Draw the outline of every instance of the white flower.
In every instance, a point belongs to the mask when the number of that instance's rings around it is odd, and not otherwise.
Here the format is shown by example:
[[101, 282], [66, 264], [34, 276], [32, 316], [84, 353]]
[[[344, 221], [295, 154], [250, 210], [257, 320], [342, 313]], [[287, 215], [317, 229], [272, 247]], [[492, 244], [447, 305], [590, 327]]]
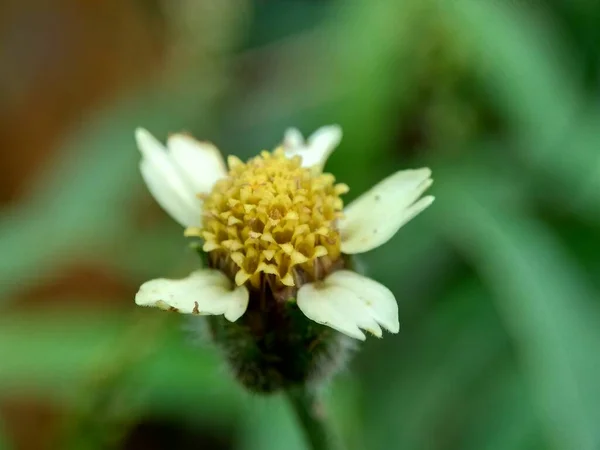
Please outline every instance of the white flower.
[[[337, 330], [356, 339], [365, 340], [363, 329], [381, 338], [382, 327], [396, 334], [399, 328], [397, 303], [391, 291], [379, 283], [349, 270], [324, 271], [326, 276], [319, 278], [319, 269], [310, 269], [313, 282], [295, 282], [293, 267], [304, 270], [308, 267], [331, 267], [332, 258], [339, 258], [338, 253], [357, 254], [369, 251], [387, 242], [401, 227], [431, 204], [435, 197], [422, 195], [432, 182], [429, 168], [396, 172], [353, 201], [341, 212], [331, 212], [329, 216], [310, 216], [310, 221], [323, 221], [312, 229], [302, 221], [301, 209], [294, 209], [297, 202], [308, 201], [302, 192], [285, 208], [286, 195], [269, 206], [267, 198], [249, 190], [253, 184], [249, 167], [232, 156], [229, 161], [229, 174], [220, 153], [212, 144], [199, 142], [185, 135], [177, 134], [169, 137], [166, 148], [144, 130], [138, 129], [135, 136], [142, 155], [140, 168], [149, 190], [163, 209], [188, 230], [188, 234], [203, 236], [206, 242], [203, 250], [210, 252], [216, 249], [225, 254], [237, 269], [237, 274], [225, 274], [213, 269], [202, 269], [181, 280], [158, 279], [144, 283], [136, 296], [136, 304], [144, 306], [154, 306], [187, 314], [222, 315], [231, 322], [239, 319], [248, 307], [250, 292], [263, 276], [274, 277], [280, 287], [294, 289], [297, 306], [309, 319]], [[334, 125], [320, 128], [305, 142], [298, 130], [290, 129], [286, 131], [281, 153], [262, 155], [252, 170], [260, 171], [272, 164], [280, 174], [282, 170], [295, 170], [305, 177], [313, 177], [323, 197], [318, 205], [338, 205], [339, 195], [347, 191], [346, 185], [333, 185], [332, 177], [320, 174], [327, 158], [341, 140], [341, 128]], [[244, 212], [253, 213], [265, 205], [269, 208], [277, 206], [279, 215], [266, 217], [263, 229], [259, 231], [243, 223]], [[211, 204], [224, 205], [232, 210], [204, 213], [211, 221], [219, 214], [221, 222], [203, 228], [203, 197], [209, 203], [214, 190], [218, 191]], [[250, 238], [227, 237], [227, 232], [238, 229]], [[310, 169], [293, 169], [295, 163], [289, 161], [296, 156], [301, 157], [301, 166]], [[235, 192], [237, 196], [223, 200], [225, 192]], [[251, 181], [237, 183], [233, 178], [242, 176]], [[289, 183], [281, 182], [277, 189], [289, 189]], [[288, 238], [274, 239], [277, 230]], [[239, 199], [256, 197], [246, 205]], [[269, 177], [258, 175], [263, 185]], [[328, 264], [318, 264], [325, 257]], [[215, 185], [219, 179], [229, 180]]]

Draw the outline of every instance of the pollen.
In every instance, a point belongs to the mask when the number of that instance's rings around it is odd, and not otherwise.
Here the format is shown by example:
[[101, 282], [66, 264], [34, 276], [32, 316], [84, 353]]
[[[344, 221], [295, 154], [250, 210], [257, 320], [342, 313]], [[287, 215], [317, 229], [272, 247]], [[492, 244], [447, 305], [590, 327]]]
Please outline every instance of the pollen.
[[348, 185], [335, 183], [334, 175], [322, 172], [318, 167], [305, 168], [301, 166], [301, 157], [287, 158], [281, 148], [271, 152], [264, 151], [246, 163], [231, 155], [228, 160], [229, 171], [227, 176], [217, 182], [210, 193], [204, 196], [202, 227], [186, 229], [186, 235], [201, 237], [204, 241], [203, 250], [209, 254], [209, 260], [216, 261], [219, 267], [229, 273], [236, 284], [259, 288], [265, 281], [274, 287], [296, 287], [304, 282], [317, 280], [324, 267], [328, 267], [340, 258], [340, 235], [336, 224], [342, 214], [343, 202], [340, 196], [348, 191]]

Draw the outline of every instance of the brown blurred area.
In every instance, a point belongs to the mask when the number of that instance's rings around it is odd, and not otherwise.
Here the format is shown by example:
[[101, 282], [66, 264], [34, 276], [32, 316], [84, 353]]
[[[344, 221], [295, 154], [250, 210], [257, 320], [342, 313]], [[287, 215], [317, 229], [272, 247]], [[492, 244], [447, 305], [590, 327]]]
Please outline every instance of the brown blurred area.
[[[164, 55], [163, 34], [158, 16], [152, 13], [152, 6], [138, 0], [6, 0], [0, 3], [0, 148], [0, 205], [7, 207], [15, 205], [27, 194], [29, 181], [51, 160], [67, 134], [76, 128], [92, 110], [100, 109], [129, 87], [143, 83], [160, 71]], [[74, 297], [92, 293], [94, 298], [115, 298], [130, 293], [131, 287], [125, 286], [105, 268], [96, 266], [93, 261], [77, 261], [77, 263], [60, 269], [59, 275], [46, 285], [19, 294], [18, 308], [26, 308], [34, 304], [46, 304], [53, 298]], [[19, 449], [53, 449], [60, 415], [55, 405], [40, 404], [37, 400], [1, 404], [0, 413], [4, 416], [9, 434]]]
[[56, 0], [49, 2], [38, 0], [8, 0], [0, 4], [0, 140], [3, 150], [0, 154], [0, 199], [3, 203], [16, 201], [27, 189], [27, 181], [49, 158], [67, 131], [77, 126], [89, 111], [108, 101], [128, 85], [136, 84], [150, 76], [160, 66], [162, 53], [160, 22], [156, 20], [141, 1], [95, 0]]

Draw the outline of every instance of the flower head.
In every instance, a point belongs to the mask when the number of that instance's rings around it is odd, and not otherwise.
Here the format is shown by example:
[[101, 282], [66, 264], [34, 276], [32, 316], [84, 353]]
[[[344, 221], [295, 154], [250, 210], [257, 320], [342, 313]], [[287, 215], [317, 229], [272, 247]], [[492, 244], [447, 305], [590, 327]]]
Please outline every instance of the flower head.
[[296, 307], [309, 319], [357, 339], [365, 340], [364, 330], [381, 337], [383, 328], [395, 333], [399, 330], [397, 303], [391, 291], [377, 282], [351, 271], [346, 256], [366, 252], [387, 242], [399, 228], [432, 203], [433, 196], [420, 197], [432, 182], [430, 170], [426, 168], [396, 172], [382, 181], [344, 208], [341, 196], [348, 191], [348, 186], [336, 182], [334, 176], [323, 171], [326, 160], [341, 139], [341, 130], [337, 125], [318, 129], [306, 142], [297, 129], [286, 130], [283, 144], [272, 152], [264, 151], [245, 163], [231, 155], [226, 166], [216, 147], [181, 134], [170, 136], [165, 147], [144, 130], [136, 131], [137, 143], [143, 156], [140, 168], [149, 190], [163, 208], [186, 229], [184, 234], [202, 239], [204, 252], [208, 255], [209, 267], [197, 271], [184, 280], [159, 279], [144, 283], [136, 297], [137, 304], [199, 315], [223, 315], [230, 323], [252, 314], [259, 319], [248, 321], [248, 328], [262, 330], [275, 310], [287, 318]]
[[268, 282], [274, 291], [303, 284], [308, 280], [318, 280], [320, 273], [327, 270], [340, 256], [340, 236], [335, 223], [341, 218], [343, 202], [339, 196], [349, 190], [346, 185], [334, 183], [334, 177], [317, 170], [301, 166], [301, 156], [287, 157], [281, 148], [272, 153], [263, 152], [245, 164], [234, 157], [229, 158], [229, 175], [215, 184], [211, 193], [204, 196], [202, 227], [191, 227], [186, 230], [186, 235], [202, 237], [204, 241], [203, 250], [209, 254], [212, 265], [227, 271], [230, 266], [235, 273], [233, 278], [237, 287], [248, 283], [249, 289], [260, 289], [262, 281]]

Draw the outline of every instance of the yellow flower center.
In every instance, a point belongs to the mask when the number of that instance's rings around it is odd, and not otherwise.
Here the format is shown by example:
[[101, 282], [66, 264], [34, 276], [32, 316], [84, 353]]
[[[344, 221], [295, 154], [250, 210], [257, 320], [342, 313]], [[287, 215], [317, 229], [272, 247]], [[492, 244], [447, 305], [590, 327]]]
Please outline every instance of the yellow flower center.
[[343, 205], [340, 195], [348, 191], [346, 184], [335, 184], [334, 176], [314, 168], [301, 168], [301, 158], [297, 156], [288, 160], [282, 149], [278, 149], [271, 153], [266, 151], [244, 163], [234, 156], [228, 159], [229, 175], [215, 184], [210, 194], [204, 196], [203, 217], [203, 227], [186, 229], [186, 234], [202, 237], [204, 241], [203, 250], [209, 253], [209, 258], [233, 277], [237, 286], [248, 282], [251, 287], [258, 288], [266, 281], [274, 288], [286, 286], [291, 287], [320, 278], [327, 269], [340, 258], [340, 237], [337, 227], [337, 219], [341, 217]]

